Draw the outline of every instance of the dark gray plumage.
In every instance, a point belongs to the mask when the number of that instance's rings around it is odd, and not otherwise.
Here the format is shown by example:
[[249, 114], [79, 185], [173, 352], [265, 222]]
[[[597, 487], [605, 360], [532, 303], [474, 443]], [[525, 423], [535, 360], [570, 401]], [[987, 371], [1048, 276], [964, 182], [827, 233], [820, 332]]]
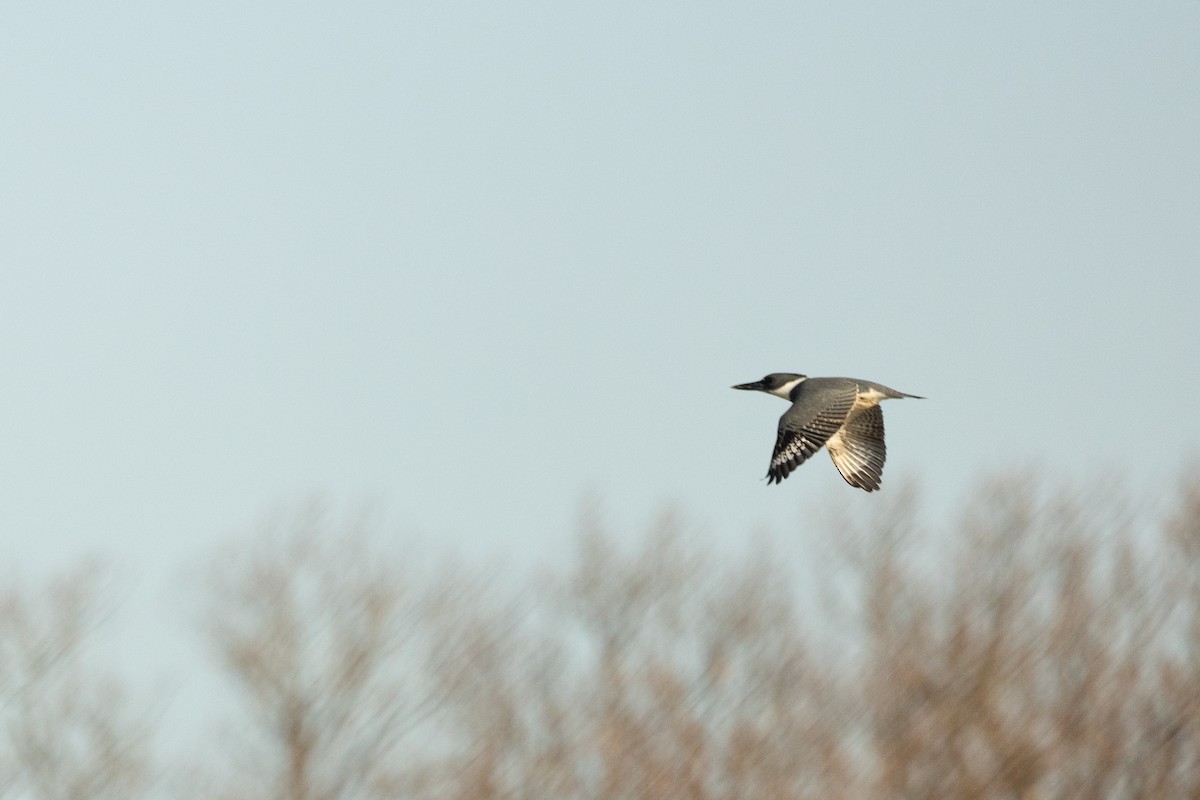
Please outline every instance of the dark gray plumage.
[[776, 441], [767, 475], [768, 483], [779, 483], [823, 446], [827, 448], [839, 473], [852, 486], [871, 492], [880, 488], [886, 452], [882, 411], [878, 404], [885, 399], [909, 398], [924, 399], [876, 383], [850, 378], [814, 378], [792, 373], [772, 373], [759, 381], [734, 386], [735, 389], [762, 391], [791, 401], [792, 405], [780, 418]]

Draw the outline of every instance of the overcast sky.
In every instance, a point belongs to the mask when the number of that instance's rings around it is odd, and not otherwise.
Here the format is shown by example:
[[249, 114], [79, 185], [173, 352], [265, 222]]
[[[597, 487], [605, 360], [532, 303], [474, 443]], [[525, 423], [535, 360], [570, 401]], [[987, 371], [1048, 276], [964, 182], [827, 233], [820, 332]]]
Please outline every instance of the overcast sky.
[[[0, 19], [0, 414], [0, 556], [8, 573], [65, 566], [90, 553], [111, 558], [160, 599], [183, 568], [271, 509], [319, 491], [339, 502], [378, 501], [400, 528], [461, 551], [535, 557], [566, 539], [583, 496], [598, 495], [613, 520], [637, 527], [670, 502], [720, 537], [739, 538], [764, 525], [783, 531], [818, 504], [878, 504], [905, 477], [918, 479], [932, 498], [956, 498], [984, 472], [1033, 463], [1068, 482], [1119, 474], [1147, 496], [1174, 487], [1177, 472], [1200, 446], [1200, 3], [670, 3], [146, 2], [14, 5]], [[848, 488], [822, 453], [778, 487], [763, 483], [782, 401], [728, 389], [774, 370], [868, 378], [930, 399], [886, 404], [890, 456], [881, 495]]]

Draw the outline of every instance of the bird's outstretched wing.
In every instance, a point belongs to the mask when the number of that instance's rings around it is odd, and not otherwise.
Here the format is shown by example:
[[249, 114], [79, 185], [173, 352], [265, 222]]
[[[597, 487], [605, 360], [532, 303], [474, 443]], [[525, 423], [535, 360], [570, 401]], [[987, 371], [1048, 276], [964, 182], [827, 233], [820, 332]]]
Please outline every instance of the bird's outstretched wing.
[[845, 425], [827, 441], [827, 448], [836, 467], [849, 485], [871, 492], [880, 488], [883, 468], [886, 457], [886, 447], [884, 437], [884, 422], [881, 407], [876, 405], [855, 413], [846, 420]]
[[834, 396], [825, 396], [821, 405], [817, 406], [802, 397], [780, 418], [776, 442], [767, 476], [768, 484], [779, 483], [823, 446], [842, 426], [854, 405], [856, 397], [856, 387], [852, 383]]

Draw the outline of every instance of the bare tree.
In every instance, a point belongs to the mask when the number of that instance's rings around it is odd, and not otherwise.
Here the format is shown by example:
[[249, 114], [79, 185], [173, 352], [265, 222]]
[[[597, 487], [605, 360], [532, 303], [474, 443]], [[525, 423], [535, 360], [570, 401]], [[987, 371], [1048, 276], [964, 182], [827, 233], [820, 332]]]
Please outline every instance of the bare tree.
[[246, 717], [234, 733], [234, 768], [207, 791], [225, 797], [275, 797], [288, 800], [327, 800], [401, 795], [409, 789], [408, 776], [415, 771], [398, 747], [420, 729], [431, 712], [423, 665], [427, 648], [441, 646], [422, 637], [421, 618], [434, 605], [435, 593], [429, 581], [412, 577], [416, 570], [372, 543], [368, 519], [333, 520], [316, 504], [264, 524], [253, 541], [241, 543], [209, 564], [204, 623], [207, 639], [238, 691]]
[[[443, 688], [454, 707], [462, 749], [445, 763], [452, 780], [436, 797], [467, 799], [531, 796], [576, 798], [895, 797], [928, 798], [1111, 798], [1200, 796], [1200, 611], [1200, 585], [1194, 556], [1176, 557], [1166, 547], [1196, 548], [1200, 490], [1190, 484], [1181, 508], [1161, 531], [1110, 486], [1086, 495], [1022, 476], [988, 484], [969, 502], [964, 518], [945, 531], [920, 521], [912, 498], [903, 494], [866, 519], [839, 518], [821, 535], [847, 542], [842, 560], [811, 571], [824, 590], [818, 596], [856, 595], [849, 604], [807, 604], [796, 590], [798, 570], [765, 550], [719, 559], [667, 518], [637, 547], [626, 551], [600, 531], [584, 533], [578, 562], [512, 637], [503, 634], [503, 609], [482, 622], [472, 609], [458, 631], [481, 642], [471, 674]], [[821, 639], [846, 644], [846, 654], [828, 658]]]
[[[1161, 736], [1145, 724], [1164, 696], [1163, 672], [1173, 640], [1166, 627], [1171, 604], [1182, 600], [1195, 607], [1200, 593], [1168, 594], [1156, 531], [1132, 526], [1118, 494], [1076, 496], [1064, 491], [1049, 497], [1031, 477], [995, 483], [980, 493], [957, 528], [958, 549], [939, 561], [942, 583], [930, 583], [886, 552], [870, 571], [865, 629], [872, 652], [864, 671], [865, 700], [879, 769], [875, 797], [1037, 798], [1180, 797], [1197, 792], [1199, 774], [1180, 771], [1162, 759]], [[1194, 666], [1198, 651], [1188, 646], [1182, 654]], [[1195, 695], [1200, 686], [1193, 678], [1188, 689]]]
[[253, 552], [215, 562], [207, 628], [224, 666], [240, 688], [249, 723], [242, 731], [244, 769], [212, 796], [319, 800], [402, 797], [423, 800], [491, 800], [530, 797], [582, 800], [881, 798], [1051, 799], [1200, 797], [1200, 483], [1194, 472], [1167, 520], [1152, 519], [1111, 486], [1082, 494], [1027, 475], [991, 482], [970, 498], [960, 520], [938, 528], [921, 519], [914, 493], [897, 492], [867, 515], [831, 514], [819, 538], [843, 543], [837, 554], [798, 564], [763, 541], [730, 553], [705, 543], [670, 514], [629, 545], [591, 521], [583, 526], [575, 564], [539, 582], [482, 580], [457, 569], [420, 577], [398, 554], [385, 558], [315, 512], [284, 520]]
[[462, 749], [451, 762], [470, 765], [436, 796], [469, 800], [506, 797], [623, 798], [854, 797], [854, 756], [839, 725], [845, 713], [833, 676], [808, 654], [790, 573], [767, 551], [722, 560], [690, 541], [677, 519], [668, 515], [638, 547], [626, 552], [599, 529], [583, 533], [577, 567], [540, 594], [536, 613], [528, 613], [517, 630], [498, 639], [494, 632], [512, 630], [502, 615], [481, 620], [475, 611], [446, 628], [478, 642], [470, 671], [444, 688], [448, 703], [457, 709], [457, 733]]
[[116, 679], [97, 669], [88, 649], [92, 634], [99, 628], [108, 608], [102, 589], [102, 572], [87, 566], [32, 590], [14, 586], [0, 594], [0, 717], [4, 724], [0, 748], [0, 796], [60, 800], [129, 799], [147, 795], [152, 784], [151, 726], [145, 716], [130, 710], [125, 691]]

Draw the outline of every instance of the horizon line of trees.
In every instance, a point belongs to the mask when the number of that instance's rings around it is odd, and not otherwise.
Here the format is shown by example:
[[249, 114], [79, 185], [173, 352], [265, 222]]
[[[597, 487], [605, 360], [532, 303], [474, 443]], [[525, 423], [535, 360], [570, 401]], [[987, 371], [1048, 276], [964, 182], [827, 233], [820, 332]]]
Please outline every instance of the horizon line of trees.
[[97, 667], [92, 652], [112, 609], [101, 571], [88, 565], [39, 587], [0, 587], [0, 800], [276, 799], [281, 800], [489, 800], [533, 797], [569, 800], [927, 798], [1200, 798], [1200, 469], [1189, 469], [1168, 510], [1152, 509], [1111, 485], [1079, 492], [1026, 473], [995, 478], [971, 495], [950, 524], [925, 521], [914, 489], [901, 487], [859, 514], [831, 507], [794, 548], [760, 537], [736, 552], [715, 548], [675, 514], [666, 514], [637, 540], [612, 535], [593, 512], [581, 520], [573, 563], [518, 582], [381, 544], [378, 529], [365, 517], [337, 518], [313, 504], [268, 521], [197, 571], [194, 629], [229, 688], [234, 716], [183, 756], [164, 757], [153, 702]]

